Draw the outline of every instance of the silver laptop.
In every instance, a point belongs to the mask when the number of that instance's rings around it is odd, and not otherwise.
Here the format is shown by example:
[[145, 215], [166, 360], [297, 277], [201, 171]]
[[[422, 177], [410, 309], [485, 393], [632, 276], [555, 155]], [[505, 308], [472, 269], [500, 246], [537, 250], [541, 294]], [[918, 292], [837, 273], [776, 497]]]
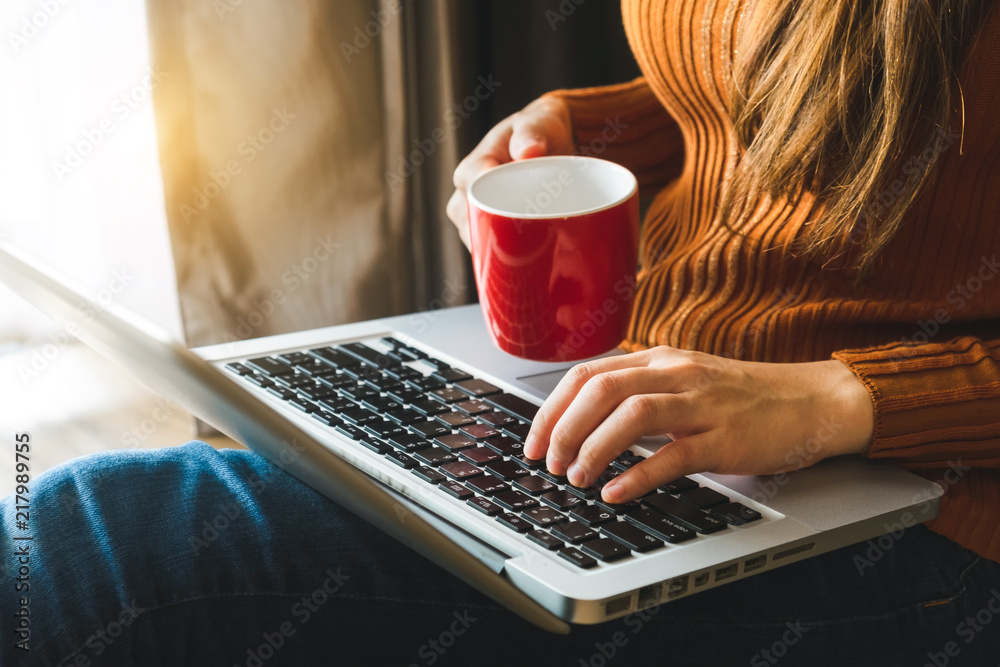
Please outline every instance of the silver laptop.
[[[130, 312], [114, 304], [85, 324], [77, 321], [84, 292], [43, 265], [9, 246], [0, 246], [0, 279], [98, 352], [121, 363], [155, 389], [294, 476], [369, 521], [536, 624], [554, 632], [568, 632], [568, 623], [595, 624], [691, 595], [892, 531], [894, 524], [929, 520], [938, 514], [942, 487], [905, 471], [857, 457], [832, 458], [802, 471], [774, 477], [693, 475], [675, 480], [637, 502], [617, 506], [602, 504], [598, 488], [578, 490], [521, 455], [521, 442], [534, 412], [570, 365], [524, 361], [501, 352], [490, 343], [478, 305], [466, 306], [188, 350]], [[621, 473], [665, 443], [645, 438], [616, 460], [598, 485]]]

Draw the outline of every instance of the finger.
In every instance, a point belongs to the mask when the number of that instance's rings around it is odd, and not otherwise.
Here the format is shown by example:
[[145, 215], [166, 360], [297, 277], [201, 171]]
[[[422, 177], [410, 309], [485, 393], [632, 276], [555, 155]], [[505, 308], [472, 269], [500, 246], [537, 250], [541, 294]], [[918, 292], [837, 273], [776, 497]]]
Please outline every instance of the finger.
[[589, 435], [580, 447], [576, 459], [572, 461], [566, 474], [574, 485], [584, 487], [592, 485], [598, 476], [605, 471], [613, 459], [645, 435], [668, 433], [688, 433], [699, 429], [698, 416], [690, 407], [690, 398], [687, 393], [677, 394], [646, 394], [630, 396]]
[[610, 482], [602, 489], [602, 498], [607, 502], [622, 503], [639, 497], [666, 483], [685, 475], [709, 471], [715, 468], [714, 447], [715, 434], [709, 431], [682, 438], [666, 444], [651, 456], [633, 467]]
[[543, 404], [536, 415], [525, 441], [524, 452], [527, 457], [538, 459], [543, 458], [548, 448], [553, 428], [586, 382], [600, 373], [616, 370], [647, 365], [649, 356], [647, 351], [623, 355], [618, 355], [575, 365], [569, 370]]
[[459, 190], [455, 190], [449, 200], [446, 206], [446, 213], [461, 234], [462, 229], [468, 227], [468, 218], [467, 197]]
[[582, 444], [626, 399], [633, 395], [667, 393], [675, 391], [676, 379], [662, 369], [640, 366], [601, 373], [590, 378], [581, 388], [553, 427], [549, 440], [547, 454], [547, 463], [549, 470], [556, 474], [565, 474], [566, 467], [575, 460]]
[[526, 117], [516, 118], [513, 124], [512, 132], [509, 142], [509, 154], [513, 160], [519, 160], [548, 155], [548, 149], [545, 131], [546, 123], [535, 115], [527, 115]]

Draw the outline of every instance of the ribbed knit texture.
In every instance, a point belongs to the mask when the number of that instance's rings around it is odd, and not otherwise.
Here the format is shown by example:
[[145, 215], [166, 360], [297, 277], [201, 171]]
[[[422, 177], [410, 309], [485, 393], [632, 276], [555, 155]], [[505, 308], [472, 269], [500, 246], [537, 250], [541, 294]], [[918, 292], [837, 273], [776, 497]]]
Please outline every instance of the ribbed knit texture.
[[823, 258], [806, 258], [793, 243], [822, 210], [812, 197], [757, 203], [745, 235], [734, 235], [717, 221], [720, 191], [739, 154], [728, 111], [728, 94], [721, 54], [735, 42], [737, 0], [623, 0], [623, 15], [628, 36], [644, 78], [613, 87], [554, 92], [570, 105], [579, 150], [618, 162], [635, 171], [645, 194], [655, 194], [644, 221], [641, 278], [626, 347], [637, 349], [663, 344], [742, 359], [770, 362], [800, 362], [835, 358], [848, 365], [871, 392], [875, 407], [875, 436], [867, 454], [916, 471], [947, 488], [942, 512], [929, 526], [982, 555], [1000, 562], [1000, 119], [1000, 52], [991, 46], [1000, 38], [1000, 3], [994, 3], [959, 75], [965, 100], [964, 134], [960, 114], [941, 135], [936, 150], [914, 155], [911, 169], [933, 164], [933, 177], [862, 285], [851, 271]]

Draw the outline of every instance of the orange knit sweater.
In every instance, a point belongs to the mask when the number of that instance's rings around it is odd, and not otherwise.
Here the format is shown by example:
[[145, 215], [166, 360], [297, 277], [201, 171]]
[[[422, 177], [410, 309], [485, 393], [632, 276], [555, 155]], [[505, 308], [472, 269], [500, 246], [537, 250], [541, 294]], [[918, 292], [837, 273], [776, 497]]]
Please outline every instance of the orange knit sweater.
[[[720, 189], [738, 153], [729, 115], [721, 49], [733, 47], [736, 0], [623, 0], [623, 15], [628, 37], [644, 78], [614, 87], [554, 92], [570, 105], [579, 150], [624, 164], [635, 172], [646, 194], [655, 194], [644, 222], [641, 277], [627, 345], [633, 349], [663, 344], [755, 361], [796, 362], [836, 358], [849, 366], [873, 394], [876, 432], [867, 454], [913, 470], [946, 487], [942, 514], [928, 526], [980, 554], [1000, 562], [1000, 121], [1000, 52], [991, 47], [1000, 36], [1000, 2], [991, 7], [960, 76], [965, 102], [964, 137], [960, 117], [931, 150], [914, 156], [910, 168], [933, 166], [937, 177], [924, 191], [864, 284], [858, 287], [849, 271], [823, 266], [823, 259], [802, 257], [791, 244], [805, 224], [822, 213], [811, 197], [763, 203], [744, 237], [733, 235], [715, 221]], [[889, 202], [894, 195], [891, 185], [882, 196]]]

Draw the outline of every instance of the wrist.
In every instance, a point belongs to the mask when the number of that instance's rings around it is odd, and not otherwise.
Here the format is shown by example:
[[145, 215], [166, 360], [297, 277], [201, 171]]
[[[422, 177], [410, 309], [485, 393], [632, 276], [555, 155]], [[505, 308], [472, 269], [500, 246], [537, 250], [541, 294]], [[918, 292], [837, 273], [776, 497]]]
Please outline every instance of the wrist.
[[822, 362], [827, 366], [828, 378], [825, 384], [829, 389], [834, 412], [839, 418], [840, 430], [827, 444], [825, 456], [833, 456], [851, 454], [864, 454], [871, 444], [874, 432], [874, 405], [873, 398], [869, 390], [848, 366], [837, 360]]

